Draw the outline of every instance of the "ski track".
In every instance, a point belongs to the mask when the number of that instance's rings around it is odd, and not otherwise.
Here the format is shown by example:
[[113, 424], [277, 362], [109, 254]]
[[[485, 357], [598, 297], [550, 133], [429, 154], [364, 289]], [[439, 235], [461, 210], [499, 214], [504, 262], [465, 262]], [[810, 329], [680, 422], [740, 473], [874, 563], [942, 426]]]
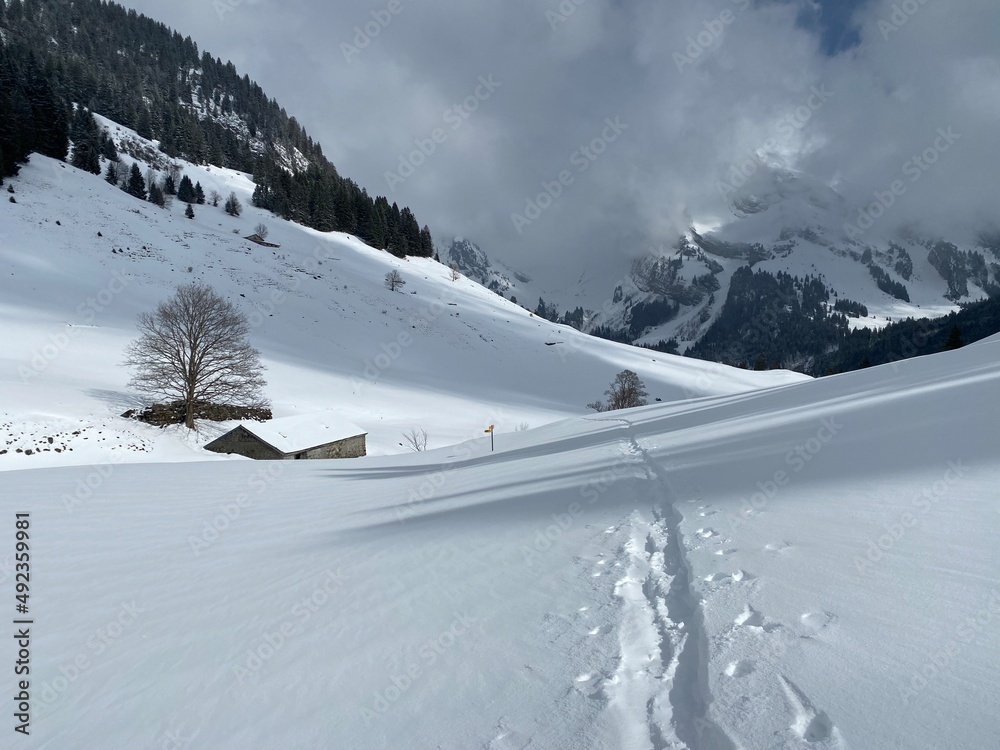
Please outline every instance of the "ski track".
[[[738, 750], [747, 747], [738, 736], [730, 736], [708, 710], [714, 699], [709, 688], [709, 638], [704, 621], [701, 596], [697, 593], [681, 527], [684, 518], [676, 506], [681, 497], [670, 481], [666, 469], [653, 458], [634, 435], [631, 423], [614, 419], [625, 427], [624, 452], [634, 457], [646, 475], [649, 506], [639, 501], [635, 511], [604, 533], [622, 539], [612, 567], [626, 571], [615, 583], [613, 594], [622, 607], [616, 633], [619, 650], [616, 670], [601, 680], [589, 672], [577, 678], [599, 689], [590, 696], [603, 698], [614, 720], [617, 747], [648, 748], [655, 750]], [[762, 668], [770, 696], [789, 709], [787, 726], [776, 747], [827, 750], [845, 750], [848, 746], [833, 722], [781, 669], [781, 664], [741, 659], [731, 662], [723, 673], [729, 680], [747, 677]], [[748, 604], [722, 640], [745, 628], [765, 636], [787, 627], [772, 621]], [[837, 618], [831, 613], [807, 614], [802, 619], [804, 628], [821, 629]], [[713, 529], [705, 527], [696, 531], [696, 543], [729, 544]], [[751, 581], [754, 577], [741, 570], [731, 575], [712, 574], [706, 581]], [[701, 517], [708, 518], [715, 512], [698, 505]], [[735, 551], [721, 546], [717, 555]], [[789, 633], [786, 638], [808, 637]]]
[[624, 604], [618, 631], [619, 659], [615, 673], [605, 681], [604, 690], [611, 711], [616, 715], [622, 747], [649, 747], [655, 750], [686, 748], [690, 750], [736, 750], [736, 744], [706, 713], [712, 698], [708, 690], [707, 663], [707, 639], [698, 595], [692, 589], [692, 576], [680, 527], [682, 516], [673, 503], [679, 498], [664, 473], [632, 433], [631, 424], [620, 420], [628, 431], [626, 450], [641, 462], [647, 478], [652, 509], [650, 518], [636, 509], [622, 526], [628, 537], [619, 550], [618, 562], [627, 572], [615, 585], [614, 594]]

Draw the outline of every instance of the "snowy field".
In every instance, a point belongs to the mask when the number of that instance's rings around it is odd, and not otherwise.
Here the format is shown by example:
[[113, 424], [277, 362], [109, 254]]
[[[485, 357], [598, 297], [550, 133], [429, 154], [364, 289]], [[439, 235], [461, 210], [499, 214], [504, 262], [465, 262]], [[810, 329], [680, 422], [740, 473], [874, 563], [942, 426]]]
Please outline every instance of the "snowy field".
[[[18, 203], [0, 203], [0, 321], [5, 343], [0, 362], [0, 490], [6, 511], [0, 551], [0, 613], [14, 612], [14, 513], [31, 512], [31, 735], [2, 745], [38, 749], [402, 748], [735, 750], [829, 748], [932, 750], [995, 747], [1000, 732], [1000, 587], [997, 426], [1000, 421], [1000, 336], [952, 352], [814, 381], [786, 372], [752, 373], [597, 341], [541, 320], [429, 260], [399, 260], [344, 235], [321, 235], [247, 209], [239, 220], [203, 205], [194, 220], [135, 201], [97, 179], [37, 156], [14, 183]], [[251, 315], [278, 417], [334, 408], [370, 431], [370, 457], [342, 461], [256, 462], [207, 454], [201, 447], [223, 428], [157, 430], [118, 417], [132, 403], [120, 361], [139, 314], [189, 279], [212, 283]], [[597, 398], [622, 367], [636, 369], [659, 402], [640, 409], [586, 416], [583, 404]], [[236, 190], [249, 205], [247, 176], [186, 165], [208, 192]], [[432, 451], [406, 454], [400, 436], [411, 425], [428, 429]], [[277, 251], [242, 241], [260, 219], [269, 223]], [[381, 279], [393, 267], [409, 282], [402, 293], [388, 292]], [[9, 637], [0, 648], [2, 669], [13, 670], [19, 644]], [[497, 423], [495, 453], [482, 429]]]
[[960, 351], [772, 390], [572, 419], [501, 438], [494, 454], [483, 439], [417, 455], [330, 462], [117, 465], [88, 492], [86, 468], [9, 472], [2, 479], [8, 509], [33, 513], [36, 719], [29, 747], [676, 748], [983, 748], [995, 745], [1000, 657], [996, 426], [1000, 341], [991, 339]]

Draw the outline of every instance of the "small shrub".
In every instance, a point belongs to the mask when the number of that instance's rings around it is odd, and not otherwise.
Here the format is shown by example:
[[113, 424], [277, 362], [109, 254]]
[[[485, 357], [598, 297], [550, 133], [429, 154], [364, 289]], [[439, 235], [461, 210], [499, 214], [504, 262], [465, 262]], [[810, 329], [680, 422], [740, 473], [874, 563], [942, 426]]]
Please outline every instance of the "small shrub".
[[385, 286], [391, 291], [396, 291], [401, 289], [406, 283], [402, 276], [397, 270], [393, 269], [386, 274], [385, 279]]

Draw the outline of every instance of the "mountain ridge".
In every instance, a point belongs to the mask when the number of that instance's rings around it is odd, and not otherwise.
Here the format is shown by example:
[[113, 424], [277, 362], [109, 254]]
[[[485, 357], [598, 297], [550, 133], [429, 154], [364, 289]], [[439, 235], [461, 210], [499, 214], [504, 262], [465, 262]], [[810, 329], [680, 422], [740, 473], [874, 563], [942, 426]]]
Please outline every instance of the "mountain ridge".
[[[762, 166], [731, 198], [733, 217], [725, 222], [690, 230], [684, 236], [652, 253], [620, 262], [621, 279], [601, 295], [582, 302], [567, 288], [548, 291], [542, 312], [548, 317], [615, 340], [648, 345], [672, 340], [679, 351], [701, 356], [699, 345], [718, 323], [733, 291], [734, 273], [743, 268], [777, 277], [786, 273], [801, 284], [814, 279], [827, 289], [815, 313], [835, 335], [828, 345], [836, 347], [855, 329], [881, 330], [892, 321], [913, 318], [938, 318], [959, 312], [959, 306], [1000, 293], [1000, 244], [988, 227], [963, 239], [942, 237], [910, 227], [896, 230], [887, 225], [876, 226], [856, 239], [845, 228], [853, 210], [836, 190], [803, 174]], [[780, 338], [794, 336], [787, 326], [771, 332], [777, 341], [768, 360], [809, 371], [823, 350], [803, 353], [791, 347], [781, 349]], [[729, 335], [725, 361], [751, 363], [764, 352], [741, 347], [741, 338]], [[767, 307], [776, 299], [765, 294], [758, 303]]]

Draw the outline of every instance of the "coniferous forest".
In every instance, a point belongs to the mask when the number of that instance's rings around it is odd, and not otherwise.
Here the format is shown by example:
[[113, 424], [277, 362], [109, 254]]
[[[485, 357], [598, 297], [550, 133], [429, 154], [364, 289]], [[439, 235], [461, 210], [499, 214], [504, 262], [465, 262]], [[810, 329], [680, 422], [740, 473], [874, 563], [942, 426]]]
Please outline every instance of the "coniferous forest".
[[10, 0], [0, 6], [0, 176], [13, 176], [32, 151], [61, 160], [67, 157], [71, 137], [74, 145], [73, 166], [99, 172], [99, 152], [110, 147], [88, 127], [89, 112], [99, 113], [159, 143], [165, 155], [252, 173], [257, 185], [254, 204], [319, 231], [346, 231], [396, 255], [432, 256], [434, 247], [428, 227], [421, 228], [412, 212], [380, 196], [374, 198], [353, 181], [340, 175], [305, 129], [246, 75], [241, 76], [231, 62], [222, 62], [166, 26], [113, 3], [96, 0]]

